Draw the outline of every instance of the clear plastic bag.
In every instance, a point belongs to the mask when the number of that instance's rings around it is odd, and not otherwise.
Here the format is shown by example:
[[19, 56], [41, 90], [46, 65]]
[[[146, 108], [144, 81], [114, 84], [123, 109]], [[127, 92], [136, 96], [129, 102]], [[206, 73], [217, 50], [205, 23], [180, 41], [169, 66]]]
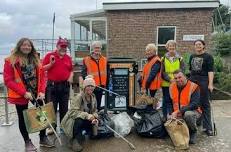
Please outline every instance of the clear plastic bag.
[[[111, 118], [115, 125], [114, 128], [114, 130], [118, 133], [123, 136], [125, 136], [129, 134], [131, 130], [134, 125], [134, 122], [126, 112], [122, 112], [122, 113], [116, 115]], [[119, 135], [118, 137], [115, 133], [114, 136], [119, 138]]]

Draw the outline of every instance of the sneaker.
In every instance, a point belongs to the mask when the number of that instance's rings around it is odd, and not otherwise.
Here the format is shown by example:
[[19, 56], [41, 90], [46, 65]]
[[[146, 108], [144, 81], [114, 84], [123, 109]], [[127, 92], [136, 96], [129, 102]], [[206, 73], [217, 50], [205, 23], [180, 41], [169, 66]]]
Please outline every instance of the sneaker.
[[41, 138], [39, 143], [41, 147], [45, 147], [50, 148], [55, 146], [54, 143], [51, 142], [47, 137], [43, 137], [42, 140]]
[[47, 131], [47, 135], [53, 135], [54, 134], [54, 130], [53, 132], [52, 128], [47, 128], [46, 133]]
[[33, 144], [30, 139], [29, 140], [25, 142], [25, 150], [26, 152], [30, 152], [35, 151], [33, 152], [37, 151], [37, 149]]
[[194, 132], [190, 134], [190, 137], [189, 144], [195, 144], [196, 142], [196, 132]]
[[83, 148], [77, 140], [78, 139], [73, 139], [72, 146], [72, 150], [75, 152], [80, 152], [84, 149]]

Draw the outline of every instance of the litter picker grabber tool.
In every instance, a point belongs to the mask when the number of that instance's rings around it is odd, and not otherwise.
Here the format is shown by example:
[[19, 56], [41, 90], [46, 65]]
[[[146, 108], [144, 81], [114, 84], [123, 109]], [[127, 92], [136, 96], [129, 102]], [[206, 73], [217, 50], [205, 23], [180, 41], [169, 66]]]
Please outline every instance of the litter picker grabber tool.
[[114, 92], [99, 86], [96, 86], [96, 87], [108, 92], [113, 94], [117, 96], [122, 96]]
[[[133, 150], [137, 149], [136, 148], [134, 145], [121, 135], [113, 129], [107, 124], [104, 125], [110, 130], [117, 135], [127, 143], [128, 143], [129, 147]], [[114, 92], [107, 89], [103, 88], [99, 86], [95, 86], [103, 90], [113, 94], [117, 96], [124, 97]], [[104, 112], [104, 116], [108, 115], [107, 112], [107, 103], [105, 100]]]
[[[35, 102], [36, 106], [38, 106], [38, 107], [41, 112], [43, 116], [43, 118], [44, 116], [47, 121], [50, 127], [53, 131], [58, 140], [61, 146], [62, 144], [61, 140], [56, 131], [52, 125], [50, 121], [43, 110], [42, 109], [40, 105], [37, 100], [33, 97], [33, 101]], [[42, 99], [43, 105], [45, 105], [44, 99], [43, 101]]]
[[217, 134], [217, 130], [214, 116], [214, 112], [212, 104], [212, 94], [209, 90], [209, 99], [211, 110], [212, 126], [213, 136], [216, 136]]
[[137, 149], [136, 148], [134, 145], [121, 135], [118, 133], [116, 131], [106, 124], [106, 127], [109, 129], [117, 135], [127, 143], [128, 143], [129, 147], [133, 150]]
[[[121, 95], [112, 91], [99, 86], [95, 86], [98, 88], [112, 94], [116, 95], [116, 97], [117, 97], [119, 101], [122, 101], [127, 98], [123, 95]], [[107, 108], [104, 108], [104, 112], [106, 113], [107, 112]], [[108, 106], [106, 104], [107, 104], [104, 100], [105, 104], [105, 106]]]

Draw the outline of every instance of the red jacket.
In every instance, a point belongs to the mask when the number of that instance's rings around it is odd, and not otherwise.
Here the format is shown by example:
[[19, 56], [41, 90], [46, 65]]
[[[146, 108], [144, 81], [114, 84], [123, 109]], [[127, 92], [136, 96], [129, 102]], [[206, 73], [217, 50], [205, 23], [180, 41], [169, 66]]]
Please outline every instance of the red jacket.
[[[3, 78], [4, 78], [4, 82], [8, 90], [12, 90], [20, 97], [14, 98], [8, 96], [8, 101], [13, 104], [24, 105], [28, 103], [30, 101], [26, 99], [25, 100], [24, 96], [27, 90], [25, 88], [27, 87], [23, 87], [18, 83], [16, 83], [15, 72], [13, 71], [17, 70], [19, 75], [20, 75], [22, 74], [21, 70], [19, 66], [15, 66], [15, 69], [8, 58], [6, 59], [5, 60]], [[37, 85], [38, 85], [38, 88], [37, 93], [41, 92], [44, 93], [45, 93], [45, 83], [44, 70], [43, 70], [40, 65], [38, 68], [37, 66], [37, 72], [35, 73], [40, 75], [37, 75], [39, 81]], [[19, 65], [19, 59], [17, 59], [15, 65]]]

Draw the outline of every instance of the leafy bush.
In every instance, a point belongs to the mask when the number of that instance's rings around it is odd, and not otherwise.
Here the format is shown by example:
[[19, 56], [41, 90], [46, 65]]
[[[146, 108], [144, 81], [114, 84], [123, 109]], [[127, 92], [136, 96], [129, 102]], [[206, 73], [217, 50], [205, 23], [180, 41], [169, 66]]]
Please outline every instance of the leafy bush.
[[221, 57], [219, 53], [218, 55], [213, 56], [214, 58], [214, 71], [217, 72], [222, 72], [223, 70], [223, 62]]
[[231, 55], [231, 33], [225, 32], [227, 33], [218, 33], [214, 35], [213, 36], [212, 38], [213, 50], [216, 54], [220, 54], [222, 56]]
[[231, 73], [228, 74], [223, 72], [217, 72], [216, 74], [215, 72], [215, 77], [214, 82], [216, 87], [224, 91], [231, 92], [230, 87], [231, 89]]
[[188, 75], [190, 74], [189, 67], [189, 63], [190, 55], [192, 54], [188, 53], [185, 53], [182, 55], [185, 66], [185, 74]]

